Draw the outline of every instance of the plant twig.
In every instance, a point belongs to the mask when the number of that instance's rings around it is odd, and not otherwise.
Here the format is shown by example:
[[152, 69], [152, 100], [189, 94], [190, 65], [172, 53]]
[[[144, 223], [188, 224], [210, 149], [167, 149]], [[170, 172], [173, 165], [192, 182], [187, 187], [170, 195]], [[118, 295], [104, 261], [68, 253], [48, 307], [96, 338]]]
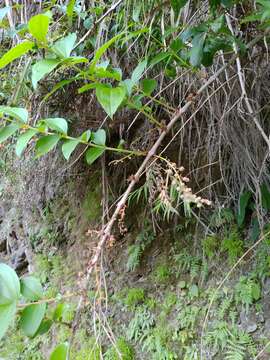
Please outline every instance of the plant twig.
[[[258, 117], [256, 113], [254, 112], [246, 91], [245, 80], [244, 73], [242, 68], [240, 59], [238, 53], [236, 42], [233, 43], [233, 48], [236, 55], [236, 59], [235, 59], [237, 67], [237, 72], [241, 89], [242, 93], [242, 97], [246, 105], [247, 110], [250, 115], [252, 118], [257, 128], [261, 134], [263, 138], [267, 144], [270, 152], [270, 142], [269, 138], [265, 133], [261, 125]], [[234, 32], [229, 15], [227, 13], [226, 15], [226, 19], [228, 27], [231, 32], [233, 36], [235, 36]]]
[[78, 42], [75, 46], [74, 49], [78, 47], [82, 42], [84, 42], [87, 37], [91, 35], [96, 28], [98, 24], [102, 22], [110, 13], [114, 11], [117, 7], [123, 0], [119, 0], [114, 4], [113, 4], [109, 10], [105, 13], [97, 20], [92, 28], [90, 28]]

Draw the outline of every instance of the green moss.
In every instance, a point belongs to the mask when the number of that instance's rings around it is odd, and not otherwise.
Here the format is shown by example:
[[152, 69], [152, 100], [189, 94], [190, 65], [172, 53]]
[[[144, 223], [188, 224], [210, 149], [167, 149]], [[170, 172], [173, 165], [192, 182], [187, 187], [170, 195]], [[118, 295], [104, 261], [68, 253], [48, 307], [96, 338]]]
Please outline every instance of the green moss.
[[156, 308], [157, 304], [157, 301], [152, 297], [150, 297], [146, 299], [145, 302], [146, 306], [151, 310], [154, 310], [152, 309]]
[[37, 337], [33, 339], [28, 339], [17, 329], [11, 329], [0, 343], [0, 358], [7, 360], [46, 360], [40, 349], [42, 345], [47, 340], [45, 339], [41, 343], [41, 338]]
[[95, 173], [91, 178], [91, 180], [86, 194], [82, 205], [83, 213], [87, 220], [93, 221], [97, 219], [101, 216], [101, 209], [102, 211], [101, 202], [102, 196], [101, 185], [100, 176], [101, 176], [99, 172]]
[[135, 359], [135, 355], [134, 350], [130, 345], [124, 338], [119, 338], [116, 343], [116, 348], [115, 346], [111, 346], [107, 352], [105, 354], [105, 359], [108, 360], [131, 360]]
[[52, 267], [48, 257], [42, 254], [37, 254], [35, 257], [35, 267], [37, 271], [37, 277], [42, 281], [40, 282], [44, 283], [48, 280]]
[[76, 360], [100, 360], [102, 359], [101, 354], [102, 354], [102, 350], [100, 344], [92, 337], [89, 338], [89, 336], [84, 329], [79, 329], [81, 330], [76, 331], [74, 343], [74, 346], [71, 352], [71, 359]]
[[133, 307], [142, 303], [146, 300], [145, 296], [145, 292], [144, 289], [140, 288], [132, 288], [130, 289], [129, 289], [126, 296], [124, 300], [124, 303], [129, 307]]
[[59, 324], [57, 327], [57, 332], [56, 341], [58, 344], [63, 343], [69, 340], [69, 339], [71, 335], [71, 329], [69, 327]]
[[177, 298], [176, 294], [172, 292], [168, 292], [166, 295], [162, 305], [163, 308], [166, 313], [170, 312], [174, 306], [177, 302]]
[[160, 264], [162, 265], [157, 265], [159, 266], [155, 269], [154, 274], [155, 279], [157, 282], [161, 282], [161, 283], [165, 282], [170, 278], [171, 274], [170, 268], [165, 264]]
[[218, 236], [208, 236], [202, 241], [203, 249], [207, 257], [211, 259], [215, 254], [216, 250], [217, 251], [219, 244], [219, 239], [216, 237]]
[[221, 245], [222, 250], [226, 251], [228, 255], [228, 259], [230, 264], [232, 265], [243, 253], [244, 249], [244, 244], [237, 229], [237, 228], [232, 227], [228, 232], [228, 236], [224, 238]]

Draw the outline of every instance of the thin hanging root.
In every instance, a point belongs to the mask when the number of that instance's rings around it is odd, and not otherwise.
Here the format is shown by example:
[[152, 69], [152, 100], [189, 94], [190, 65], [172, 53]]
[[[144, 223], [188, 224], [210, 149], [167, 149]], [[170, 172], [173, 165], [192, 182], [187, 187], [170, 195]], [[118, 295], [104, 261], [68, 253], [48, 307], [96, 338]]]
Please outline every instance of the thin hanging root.
[[[240, 59], [238, 53], [238, 51], [236, 43], [234, 42], [233, 46], [235, 54], [237, 55], [236, 59], [237, 71], [238, 76], [243, 98], [247, 108], [248, 112], [252, 118], [257, 128], [261, 134], [267, 145], [270, 152], [270, 142], [268, 137], [261, 126], [260, 123], [258, 116], [254, 112], [246, 91], [245, 80], [244, 72], [243, 72]], [[233, 36], [235, 36], [233, 28], [228, 14], [226, 14], [226, 20], [229, 28]]]

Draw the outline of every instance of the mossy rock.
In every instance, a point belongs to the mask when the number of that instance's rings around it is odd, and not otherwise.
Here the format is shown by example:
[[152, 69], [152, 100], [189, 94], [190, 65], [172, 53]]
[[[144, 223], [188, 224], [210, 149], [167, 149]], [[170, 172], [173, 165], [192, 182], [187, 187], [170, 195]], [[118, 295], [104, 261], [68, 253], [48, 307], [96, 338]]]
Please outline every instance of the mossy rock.
[[89, 185], [86, 192], [84, 200], [82, 206], [83, 213], [86, 219], [87, 220], [91, 221], [95, 221], [96, 219], [100, 218], [102, 211], [101, 201], [102, 201], [101, 175], [98, 171], [97, 171], [91, 178]]
[[116, 346], [111, 346], [107, 352], [105, 354], [105, 359], [108, 360], [131, 360], [135, 359], [135, 353], [133, 347], [123, 338], [117, 339]]

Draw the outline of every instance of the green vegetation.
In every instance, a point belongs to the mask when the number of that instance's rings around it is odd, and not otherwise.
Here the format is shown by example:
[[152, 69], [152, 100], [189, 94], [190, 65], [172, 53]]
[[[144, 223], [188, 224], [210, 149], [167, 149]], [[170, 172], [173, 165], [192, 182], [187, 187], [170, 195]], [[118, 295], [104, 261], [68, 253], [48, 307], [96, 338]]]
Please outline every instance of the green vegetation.
[[24, 1], [7, 0], [0, 5], [0, 358], [8, 360], [134, 360], [139, 359], [162, 360], [249, 360], [268, 355], [270, 328], [269, 306], [270, 256], [269, 98], [270, 1], [264, 0], [102, 0], [93, 1], [71, 0]]
[[144, 289], [140, 288], [130, 288], [132, 289], [128, 289], [126, 296], [124, 299], [124, 303], [129, 307], [134, 307], [139, 304], [144, 302], [145, 298], [145, 293]]
[[109, 349], [107, 351], [105, 354], [105, 359], [108, 360], [121, 360], [119, 359], [126, 360], [133, 360], [135, 355], [134, 356], [134, 351], [133, 349], [124, 338], [119, 338], [121, 339], [118, 339], [115, 346], [113, 346]]

